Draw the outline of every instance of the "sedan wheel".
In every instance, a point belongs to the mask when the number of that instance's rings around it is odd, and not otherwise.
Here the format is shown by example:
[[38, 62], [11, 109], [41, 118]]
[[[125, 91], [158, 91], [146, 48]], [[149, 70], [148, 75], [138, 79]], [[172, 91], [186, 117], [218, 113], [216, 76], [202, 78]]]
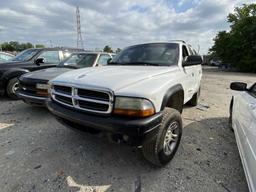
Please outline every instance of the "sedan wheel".
[[17, 91], [19, 87], [19, 83], [17, 78], [14, 78], [10, 80], [9, 81], [7, 85], [6, 91], [8, 96], [9, 97], [13, 99], [18, 99], [17, 95], [16, 94]]

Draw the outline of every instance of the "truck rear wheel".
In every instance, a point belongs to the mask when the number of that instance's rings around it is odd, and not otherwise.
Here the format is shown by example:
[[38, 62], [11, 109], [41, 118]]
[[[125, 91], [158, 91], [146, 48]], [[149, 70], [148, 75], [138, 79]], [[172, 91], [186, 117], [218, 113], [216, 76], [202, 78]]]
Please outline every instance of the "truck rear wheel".
[[162, 121], [157, 134], [147, 139], [143, 142], [142, 151], [145, 158], [150, 162], [155, 165], [159, 166], [163, 166], [167, 164], [174, 156], [178, 148], [181, 139], [182, 133], [182, 121], [180, 113], [175, 109], [171, 108], [165, 108], [163, 112], [163, 116]]
[[19, 83], [18, 85], [18, 80], [15, 76], [15, 78], [10, 79], [7, 85], [6, 91], [8, 96], [9, 97], [13, 99], [18, 99], [18, 96], [17, 98], [16, 92], [18, 89]]

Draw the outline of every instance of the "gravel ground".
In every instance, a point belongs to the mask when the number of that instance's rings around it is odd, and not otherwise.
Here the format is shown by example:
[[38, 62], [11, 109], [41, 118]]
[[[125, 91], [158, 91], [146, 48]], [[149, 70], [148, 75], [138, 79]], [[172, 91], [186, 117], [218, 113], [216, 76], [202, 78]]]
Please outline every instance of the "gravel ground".
[[5, 99], [0, 99], [0, 192], [28, 191], [78, 192], [106, 191], [141, 191], [148, 192], [152, 191], [171, 192], [191, 191], [218, 192], [244, 192], [248, 190], [235, 139], [233, 134], [228, 128], [228, 109], [232, 92], [228, 89], [231, 81], [244, 81], [251, 83], [256, 80], [255, 76], [248, 74], [221, 72], [213, 68], [206, 68], [203, 77], [200, 104], [207, 104], [210, 108], [201, 110], [195, 107], [185, 107], [183, 114], [184, 125], [182, 142], [176, 155], [169, 165], [160, 169], [152, 166], [146, 162], [138, 151], [127, 146], [108, 143], [107, 141], [88, 135], [79, 134], [60, 125], [46, 109], [31, 107], [20, 101], [12, 101]]

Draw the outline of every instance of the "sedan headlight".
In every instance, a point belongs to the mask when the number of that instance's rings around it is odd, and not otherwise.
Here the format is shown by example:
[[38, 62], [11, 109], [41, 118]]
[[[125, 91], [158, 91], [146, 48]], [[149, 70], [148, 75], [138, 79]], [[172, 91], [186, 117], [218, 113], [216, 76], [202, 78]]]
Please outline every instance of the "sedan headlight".
[[52, 96], [53, 84], [52, 84], [48, 82], [48, 93], [50, 97]]
[[155, 114], [155, 110], [153, 105], [149, 100], [140, 98], [122, 97], [116, 97], [115, 100], [114, 110], [114, 114], [129, 116], [142, 117], [146, 117]]

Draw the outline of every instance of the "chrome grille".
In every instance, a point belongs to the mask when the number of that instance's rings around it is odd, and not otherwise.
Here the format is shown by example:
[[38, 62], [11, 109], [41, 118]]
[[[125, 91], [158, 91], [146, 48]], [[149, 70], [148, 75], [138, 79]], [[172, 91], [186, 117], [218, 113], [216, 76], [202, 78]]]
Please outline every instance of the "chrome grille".
[[103, 101], [108, 101], [109, 103], [109, 94], [102, 92], [94, 91], [86, 89], [78, 89], [77, 92], [78, 96], [85, 98], [94, 99], [100, 100]]
[[53, 85], [51, 89], [51, 93], [53, 100], [61, 104], [81, 110], [89, 112], [99, 113], [103, 114], [107, 114], [111, 113], [113, 106], [113, 95], [111, 91], [91, 88], [82, 88], [73, 86], [59, 85]]
[[70, 87], [64, 86], [54, 85], [54, 90], [61, 93], [71, 95], [72, 93], [72, 88]]

